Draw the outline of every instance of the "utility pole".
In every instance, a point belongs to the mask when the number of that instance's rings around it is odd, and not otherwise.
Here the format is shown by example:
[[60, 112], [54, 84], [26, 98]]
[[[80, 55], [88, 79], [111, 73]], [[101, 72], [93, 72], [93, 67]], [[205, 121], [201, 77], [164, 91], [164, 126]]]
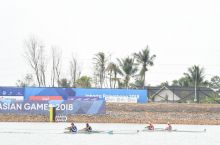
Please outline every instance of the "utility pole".
[[196, 74], [195, 81], [195, 91], [194, 102], [198, 101], [197, 100], [197, 71], [195, 66], [195, 74], [196, 72], [195, 76]]

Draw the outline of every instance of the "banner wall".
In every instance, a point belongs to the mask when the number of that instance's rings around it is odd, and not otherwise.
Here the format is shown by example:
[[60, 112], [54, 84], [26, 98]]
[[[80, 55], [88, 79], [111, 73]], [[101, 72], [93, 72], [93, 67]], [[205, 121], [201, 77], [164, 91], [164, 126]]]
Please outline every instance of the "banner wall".
[[79, 99], [81, 99], [84, 97], [88, 99], [91, 97], [93, 99], [97, 98], [101, 99], [105, 99], [106, 102], [110, 102], [137, 103], [146, 103], [148, 100], [147, 94], [147, 90], [124, 89], [93, 89], [73, 88], [31, 88], [27, 87], [29, 88], [25, 88], [25, 100], [37, 100], [35, 101], [44, 100], [46, 101], [51, 100], [75, 100], [75, 98], [80, 97]]
[[101, 100], [89, 101], [76, 101], [78, 100], [70, 101], [25, 101], [19, 102], [21, 101], [14, 101], [9, 103], [4, 102], [0, 102], [0, 113], [5, 114], [12, 114], [31, 115], [49, 115], [49, 107], [53, 107], [52, 106], [56, 107], [56, 114], [59, 115], [79, 114], [105, 114], [106, 111], [105, 106], [105, 101], [100, 99]]
[[23, 101], [24, 99], [24, 90], [25, 90], [24, 88], [16, 87], [0, 87], [0, 101]]

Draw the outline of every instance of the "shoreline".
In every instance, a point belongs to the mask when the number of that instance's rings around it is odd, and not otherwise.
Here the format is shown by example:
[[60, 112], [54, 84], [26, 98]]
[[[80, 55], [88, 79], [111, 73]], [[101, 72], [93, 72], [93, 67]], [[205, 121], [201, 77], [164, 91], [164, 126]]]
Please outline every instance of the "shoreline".
[[[154, 124], [166, 124], [168, 121], [172, 124], [177, 124], [200, 125], [220, 125], [220, 104], [198, 104], [166, 103], [158, 103], [136, 104], [130, 104], [106, 103], [106, 114], [100, 115], [71, 115], [67, 116], [67, 122], [71, 122], [82, 123], [86, 122], [93, 123], [130, 123], [147, 124], [150, 120]], [[0, 122], [49, 122], [49, 116], [23, 115], [6, 115], [0, 114]]]

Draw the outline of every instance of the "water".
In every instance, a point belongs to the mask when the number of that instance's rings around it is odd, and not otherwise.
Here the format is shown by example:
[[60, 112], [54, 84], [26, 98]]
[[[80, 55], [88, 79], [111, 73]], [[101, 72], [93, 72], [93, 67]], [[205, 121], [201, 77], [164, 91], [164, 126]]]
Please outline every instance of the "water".
[[[144, 132], [136, 133], [135, 130], [139, 130], [143, 129], [145, 125], [141, 124], [104, 124], [100, 123], [98, 124], [92, 123], [90, 124], [94, 130], [112, 130], [127, 133], [127, 134], [70, 134], [64, 134], [63, 132], [65, 127], [69, 126], [70, 123], [32, 123], [0, 122], [0, 145], [208, 145], [220, 145], [220, 137], [219, 139], [220, 131], [220, 126], [200, 125], [173, 125], [173, 129], [186, 130], [202, 130], [206, 128], [208, 130], [204, 133], [198, 133], [176, 132]], [[76, 123], [78, 129], [84, 128], [85, 124], [80, 123]], [[165, 125], [155, 125], [155, 127], [161, 128], [165, 128]]]

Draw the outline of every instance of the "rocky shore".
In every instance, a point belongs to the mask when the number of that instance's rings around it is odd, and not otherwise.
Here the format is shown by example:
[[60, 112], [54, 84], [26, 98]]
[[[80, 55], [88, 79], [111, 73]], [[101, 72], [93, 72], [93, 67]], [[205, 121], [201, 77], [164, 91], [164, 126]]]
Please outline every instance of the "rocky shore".
[[[80, 122], [103, 123], [147, 123], [150, 121], [156, 124], [164, 124], [169, 121], [173, 124], [189, 124], [220, 125], [220, 105], [216, 104], [188, 104], [158, 103], [136, 104], [128, 104], [106, 103], [106, 114], [102, 115], [72, 115], [68, 116], [68, 122]], [[0, 115], [0, 121], [5, 122], [11, 121], [14, 122], [48, 122], [50, 117], [46, 116], [27, 116], [5, 115]]]

